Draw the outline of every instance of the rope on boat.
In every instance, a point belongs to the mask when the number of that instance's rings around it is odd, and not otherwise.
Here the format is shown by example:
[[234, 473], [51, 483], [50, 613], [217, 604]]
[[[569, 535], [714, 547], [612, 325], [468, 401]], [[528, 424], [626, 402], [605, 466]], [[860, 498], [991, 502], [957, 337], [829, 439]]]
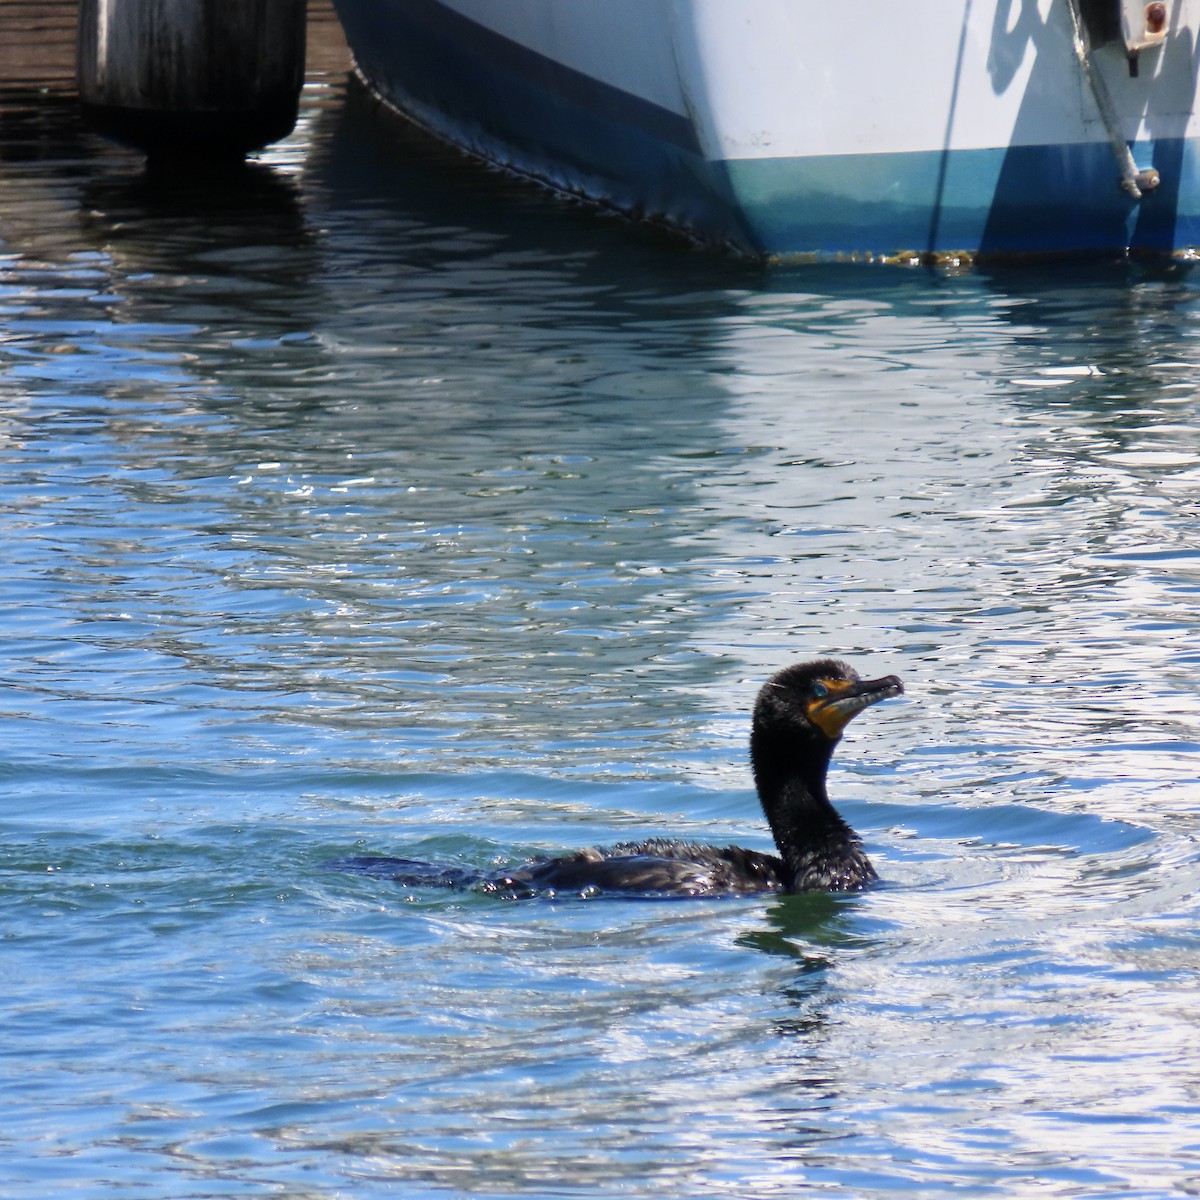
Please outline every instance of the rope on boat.
[[1144, 192], [1158, 186], [1160, 179], [1158, 172], [1153, 167], [1141, 172], [1136, 166], [1131, 150], [1122, 133], [1119, 118], [1104, 79], [1091, 60], [1088, 39], [1080, 7], [1080, 0], [1067, 0], [1073, 27], [1073, 47], [1083, 76], [1090, 88], [1108, 135], [1110, 143], [1120, 174], [1122, 188], [1135, 200], [1140, 199]]

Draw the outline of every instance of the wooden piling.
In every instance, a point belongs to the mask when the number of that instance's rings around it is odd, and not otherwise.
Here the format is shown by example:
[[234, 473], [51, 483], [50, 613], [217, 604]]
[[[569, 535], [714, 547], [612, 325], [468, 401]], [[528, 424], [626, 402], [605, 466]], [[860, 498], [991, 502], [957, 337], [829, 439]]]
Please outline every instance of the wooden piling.
[[78, 86], [85, 113], [96, 128], [155, 157], [239, 157], [287, 135], [294, 127], [304, 72], [306, 0], [81, 0], [78, 35]]

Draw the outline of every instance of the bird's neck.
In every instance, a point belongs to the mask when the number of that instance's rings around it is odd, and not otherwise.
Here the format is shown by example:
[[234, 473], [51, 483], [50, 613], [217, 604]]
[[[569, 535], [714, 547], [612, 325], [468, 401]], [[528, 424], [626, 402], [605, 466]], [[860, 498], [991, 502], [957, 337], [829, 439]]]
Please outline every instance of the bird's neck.
[[860, 886], [874, 877], [874, 872], [861, 849], [859, 839], [830, 803], [826, 789], [826, 773], [833, 747], [831, 743], [823, 752], [808, 759], [801, 765], [756, 761], [754, 765], [759, 794], [792, 890], [841, 890]]

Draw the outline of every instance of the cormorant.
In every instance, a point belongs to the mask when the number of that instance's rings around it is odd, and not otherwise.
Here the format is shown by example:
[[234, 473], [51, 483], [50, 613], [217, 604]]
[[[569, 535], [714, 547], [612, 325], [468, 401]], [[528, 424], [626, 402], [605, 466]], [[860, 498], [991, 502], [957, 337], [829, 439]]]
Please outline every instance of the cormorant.
[[503, 896], [629, 894], [660, 896], [706, 896], [860, 890], [878, 879], [858, 837], [829, 802], [825, 780], [831, 755], [847, 723], [865, 708], [904, 691], [896, 675], [863, 681], [848, 664], [831, 658], [792, 665], [771, 676], [758, 693], [753, 715], [749, 753], [758, 794], [779, 853], [772, 855], [735, 846], [720, 847], [658, 838], [530, 861], [510, 870], [490, 875], [394, 858], [354, 857], [331, 865], [415, 885], [471, 886]]

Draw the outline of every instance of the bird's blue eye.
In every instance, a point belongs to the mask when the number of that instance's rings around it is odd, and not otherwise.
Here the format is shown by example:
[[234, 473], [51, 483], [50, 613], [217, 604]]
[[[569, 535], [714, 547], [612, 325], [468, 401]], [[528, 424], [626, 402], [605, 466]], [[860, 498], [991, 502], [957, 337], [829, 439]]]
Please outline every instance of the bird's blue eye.
[[829, 693], [827, 687], [824, 683], [817, 681], [812, 686], [811, 692], [815, 698], [823, 698], [827, 697]]

